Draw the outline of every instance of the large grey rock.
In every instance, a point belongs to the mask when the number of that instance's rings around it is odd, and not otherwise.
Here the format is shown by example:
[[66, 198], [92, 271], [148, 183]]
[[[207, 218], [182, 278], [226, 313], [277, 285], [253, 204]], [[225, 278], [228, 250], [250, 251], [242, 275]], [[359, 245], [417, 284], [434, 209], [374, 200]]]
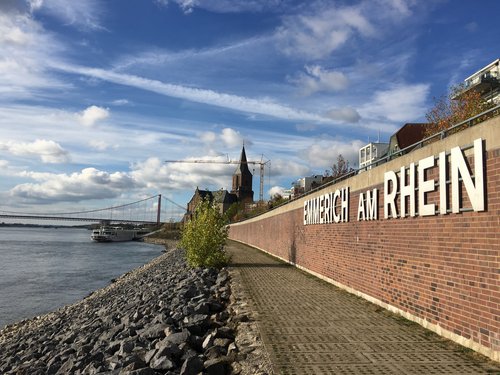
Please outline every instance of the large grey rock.
[[153, 369], [158, 370], [170, 370], [174, 368], [175, 368], [175, 363], [170, 359], [166, 357], [158, 357], [158, 358], [155, 356], [148, 365]]
[[194, 356], [194, 357], [187, 358], [183, 363], [180, 371], [180, 375], [197, 375], [203, 370], [204, 364], [203, 360], [199, 357], [198, 356]]
[[185, 329], [180, 332], [174, 333], [164, 338], [162, 341], [170, 342], [175, 344], [179, 344], [183, 342], [187, 342], [191, 336], [190, 332], [186, 329]]
[[210, 359], [204, 362], [205, 371], [207, 375], [224, 375], [229, 374], [229, 360], [225, 357], [220, 357], [222, 358]]

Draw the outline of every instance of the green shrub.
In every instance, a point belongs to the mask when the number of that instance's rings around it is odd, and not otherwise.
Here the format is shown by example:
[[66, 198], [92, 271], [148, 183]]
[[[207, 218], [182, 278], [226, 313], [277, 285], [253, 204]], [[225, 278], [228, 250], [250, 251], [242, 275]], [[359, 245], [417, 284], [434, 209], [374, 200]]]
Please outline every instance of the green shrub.
[[186, 256], [188, 264], [193, 267], [215, 267], [219, 268], [227, 264], [228, 260], [228, 256], [224, 250], [224, 246], [227, 238], [227, 230], [224, 219], [213, 205], [208, 201], [202, 201], [197, 207], [192, 219], [184, 225], [180, 246], [186, 250]]

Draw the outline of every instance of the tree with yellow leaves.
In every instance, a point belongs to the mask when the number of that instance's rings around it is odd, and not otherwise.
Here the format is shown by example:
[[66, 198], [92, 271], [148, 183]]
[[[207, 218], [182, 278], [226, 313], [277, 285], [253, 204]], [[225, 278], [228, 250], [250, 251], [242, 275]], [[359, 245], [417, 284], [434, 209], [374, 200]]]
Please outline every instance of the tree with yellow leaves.
[[[484, 100], [479, 92], [473, 89], [465, 90], [464, 84], [460, 84], [452, 86], [448, 95], [433, 99], [435, 103], [426, 115], [426, 119], [431, 125], [426, 132], [426, 137], [447, 129], [481, 113], [493, 107], [493, 104]], [[486, 118], [478, 120], [483, 122]], [[463, 129], [456, 129], [458, 131]]]

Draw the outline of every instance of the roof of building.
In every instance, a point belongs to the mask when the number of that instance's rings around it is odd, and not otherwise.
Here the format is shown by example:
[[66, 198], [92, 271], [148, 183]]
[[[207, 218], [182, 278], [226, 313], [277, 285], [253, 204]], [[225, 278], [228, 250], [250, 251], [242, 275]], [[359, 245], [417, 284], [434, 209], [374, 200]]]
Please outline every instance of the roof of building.
[[230, 193], [226, 190], [222, 189], [217, 191], [212, 192], [213, 197], [215, 202], [218, 203], [227, 204], [231, 204], [235, 202], [237, 202], [238, 199], [236, 194]]
[[428, 123], [407, 123], [399, 129], [396, 133], [391, 136], [391, 142], [395, 136], [399, 149], [403, 149], [416, 143], [420, 141], [425, 138], [425, 133], [427, 129], [432, 125]]
[[472, 74], [463, 81], [467, 81], [469, 80], [477, 75], [482, 74], [482, 73], [487, 71], [496, 65], [498, 66], [500, 63], [500, 59], [497, 59], [495, 60], [486, 66], [484, 67]]

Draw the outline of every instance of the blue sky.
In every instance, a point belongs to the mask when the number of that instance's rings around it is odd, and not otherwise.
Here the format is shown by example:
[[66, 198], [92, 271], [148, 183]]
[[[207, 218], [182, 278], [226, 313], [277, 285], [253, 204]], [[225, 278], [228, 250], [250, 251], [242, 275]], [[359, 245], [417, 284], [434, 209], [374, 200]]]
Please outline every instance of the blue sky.
[[[496, 48], [500, 26], [491, 15], [500, 13], [500, 1], [365, 0], [354, 1], [228, 0], [0, 0], [0, 210], [33, 210], [54, 211], [95, 208], [161, 193], [184, 206], [197, 186], [210, 189], [230, 188], [234, 165], [164, 163], [164, 160], [206, 159], [215, 160], [237, 159], [244, 141], [249, 160], [271, 160], [271, 169], [266, 169], [265, 194], [290, 187], [291, 182], [302, 176], [321, 173], [330, 167], [340, 152], [356, 167], [358, 149], [370, 140], [387, 140], [403, 123], [423, 121], [435, 97], [445, 94], [451, 84], [457, 83], [500, 56]], [[258, 170], [254, 171], [254, 192], [258, 199]]]

